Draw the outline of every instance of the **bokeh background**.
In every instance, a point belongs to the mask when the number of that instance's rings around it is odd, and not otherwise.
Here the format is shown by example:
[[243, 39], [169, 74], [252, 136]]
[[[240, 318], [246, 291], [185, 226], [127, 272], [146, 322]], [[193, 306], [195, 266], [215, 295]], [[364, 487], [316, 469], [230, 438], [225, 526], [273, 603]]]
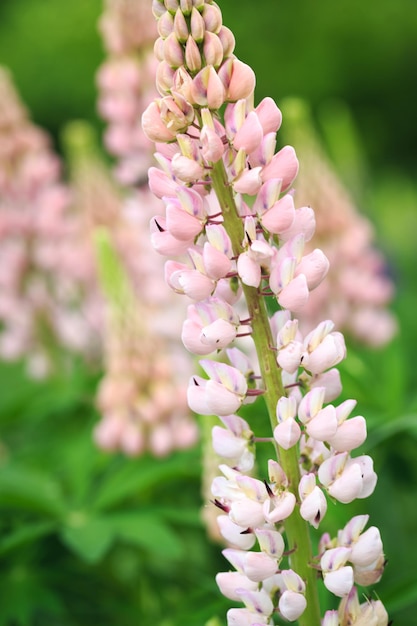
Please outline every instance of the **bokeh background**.
[[[90, 434], [98, 418], [93, 399], [100, 373], [79, 363], [69, 371], [59, 372], [43, 382], [29, 379], [22, 363], [0, 363], [0, 626], [90, 626], [94, 623], [124, 626], [201, 626], [217, 615], [222, 625], [228, 603], [219, 597], [213, 578], [224, 567], [218, 546], [208, 539], [199, 513], [202, 502], [200, 491], [201, 453], [198, 447], [158, 460], [146, 455], [134, 460], [97, 451]], [[375, 351], [351, 341], [348, 360], [342, 367], [345, 397], [357, 397], [359, 412], [369, 419], [369, 437], [365, 448], [374, 458], [380, 484], [368, 502], [350, 505], [351, 514], [370, 512], [371, 523], [380, 527], [389, 564], [377, 591], [397, 626], [414, 626], [417, 607], [417, 384], [415, 357], [417, 342], [417, 286], [415, 234], [417, 230], [417, 6], [414, 0], [381, 0], [376, 4], [359, 0], [278, 2], [274, 0], [221, 0], [224, 22], [236, 34], [236, 54], [256, 70], [258, 99], [270, 94], [280, 103], [293, 96], [301, 97], [310, 105], [315, 125], [339, 174], [362, 212], [374, 222], [378, 246], [384, 253], [397, 291], [392, 307], [401, 325], [395, 340]], [[0, 64], [8, 66], [34, 121], [52, 134], [57, 151], [62, 151], [61, 137], [64, 127], [73, 119], [86, 119], [101, 133], [103, 125], [96, 113], [95, 74], [105, 55], [96, 25], [102, 9], [102, 0], [2, 0], [0, 4]], [[330, 525], [349, 517], [340, 508], [330, 513]], [[120, 515], [124, 524], [110, 525]]]

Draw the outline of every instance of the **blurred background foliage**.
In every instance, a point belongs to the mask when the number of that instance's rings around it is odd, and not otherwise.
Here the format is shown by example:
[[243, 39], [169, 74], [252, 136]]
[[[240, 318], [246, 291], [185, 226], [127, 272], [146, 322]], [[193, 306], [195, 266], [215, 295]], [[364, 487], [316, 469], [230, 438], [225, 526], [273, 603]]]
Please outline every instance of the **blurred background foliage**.
[[[396, 626], [414, 626], [417, 606], [417, 506], [417, 384], [415, 364], [417, 289], [415, 234], [417, 230], [417, 122], [417, 8], [415, 0], [381, 0], [376, 4], [359, 0], [278, 2], [274, 0], [239, 0], [221, 0], [224, 21], [236, 35], [238, 56], [252, 65], [258, 77], [257, 99], [269, 94], [278, 100], [297, 95], [311, 104], [314, 119], [336, 167], [362, 211], [372, 219], [398, 290], [393, 307], [402, 325], [396, 339], [387, 347], [371, 351], [351, 342], [348, 359], [342, 366], [344, 397], [357, 397], [359, 411], [369, 419], [369, 437], [365, 448], [374, 458], [380, 486], [367, 502], [330, 508], [328, 525], [335, 530], [350, 514], [370, 512], [372, 524], [380, 526], [389, 563], [377, 592], [386, 604]], [[79, 362], [72, 369], [42, 383], [28, 380], [21, 365], [0, 365], [0, 626], [90, 626], [94, 623], [123, 626], [201, 626], [216, 615], [223, 624], [227, 602], [218, 596], [213, 577], [224, 566], [218, 547], [209, 542], [200, 520], [200, 450], [177, 453], [158, 462], [148, 455], [135, 460], [96, 451], [90, 434], [97, 417], [92, 403], [98, 377]], [[35, 122], [52, 132], [59, 149], [59, 134], [68, 121], [82, 117], [102, 129], [96, 113], [95, 72], [104, 55], [96, 26], [103, 0], [2, 0], [0, 4], [0, 63], [9, 66]]]

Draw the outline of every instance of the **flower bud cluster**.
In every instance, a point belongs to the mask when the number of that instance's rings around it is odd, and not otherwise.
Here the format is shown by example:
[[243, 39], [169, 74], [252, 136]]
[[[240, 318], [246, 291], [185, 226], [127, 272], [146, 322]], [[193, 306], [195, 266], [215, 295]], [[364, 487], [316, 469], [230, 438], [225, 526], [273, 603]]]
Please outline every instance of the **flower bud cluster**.
[[118, 159], [114, 174], [122, 184], [129, 185], [138, 184], [143, 185], [146, 179], [146, 172], [150, 164], [151, 144], [142, 131], [140, 125], [140, 117], [149, 103], [156, 95], [155, 82], [156, 64], [152, 48], [157, 32], [151, 9], [151, 3], [147, 0], [108, 0], [99, 25], [108, 57], [98, 71], [97, 80], [99, 91], [98, 110], [108, 124], [104, 136], [104, 140], [107, 150]]
[[[308, 592], [305, 578], [291, 567], [281, 567], [284, 551], [283, 531], [296, 515], [317, 529], [326, 513], [328, 498], [344, 503], [371, 495], [377, 482], [371, 458], [365, 455], [352, 457], [351, 452], [362, 444], [367, 434], [363, 416], [349, 417], [356, 404], [352, 399], [337, 406], [330, 404], [341, 392], [340, 375], [335, 367], [347, 355], [343, 336], [328, 319], [303, 336], [294, 315], [304, 310], [311, 291], [317, 288], [326, 276], [330, 264], [319, 248], [309, 252], [304, 248], [314, 235], [315, 217], [311, 207], [296, 208], [292, 186], [299, 167], [294, 149], [287, 145], [275, 154], [276, 135], [281, 123], [281, 113], [271, 98], [265, 98], [256, 108], [253, 104], [254, 79], [252, 71], [216, 43], [223, 29], [219, 7], [213, 2], [201, 0], [154, 0], [153, 6], [160, 36], [154, 48], [160, 62], [156, 81], [162, 97], [149, 106], [142, 118], [144, 132], [157, 143], [156, 158], [161, 168], [149, 168], [150, 189], [165, 203], [165, 213], [151, 220], [151, 239], [156, 251], [170, 258], [165, 265], [165, 279], [172, 290], [191, 299], [181, 337], [187, 350], [206, 357], [199, 362], [205, 375], [192, 375], [188, 389], [188, 405], [198, 414], [219, 416], [224, 425], [213, 430], [214, 449], [230, 463], [221, 465], [223, 476], [215, 478], [211, 489], [215, 504], [222, 512], [218, 519], [221, 534], [230, 546], [223, 554], [236, 571], [220, 573], [217, 580], [222, 593], [246, 606], [228, 611], [228, 626], [272, 624], [274, 612], [293, 622], [306, 611]], [[280, 457], [299, 449], [298, 468], [288, 476], [283, 462], [269, 461], [269, 483], [251, 477], [255, 438], [250, 425], [235, 413], [261, 393], [270, 398], [273, 376], [283, 384], [274, 404], [273, 439]], [[369, 580], [377, 581], [383, 547], [372, 561], [360, 563], [359, 536], [367, 520], [359, 530], [344, 531], [335, 546], [323, 544], [323, 554], [317, 564], [329, 589], [341, 597], [348, 596], [355, 582], [361, 586], [369, 573]], [[341, 593], [332, 575], [331, 549], [343, 551], [337, 562], [350, 573]], [[253, 336], [258, 358], [249, 358], [235, 346], [244, 335]], [[261, 317], [264, 297], [273, 297], [280, 310], [270, 319]], [[225, 103], [223, 116], [217, 111]]]
[[108, 451], [120, 450], [130, 456], [137, 456], [147, 450], [156, 456], [164, 456], [176, 449], [184, 449], [194, 444], [197, 438], [197, 425], [190, 415], [187, 407], [185, 389], [180, 384], [175, 370], [187, 368], [187, 364], [172, 355], [168, 356], [168, 347], [162, 336], [158, 336], [145, 326], [146, 310], [140, 302], [136, 301], [136, 312], [142, 315], [127, 319], [133, 314], [132, 307], [124, 311], [122, 319], [109, 320], [106, 336], [106, 373], [99, 386], [97, 398], [97, 405], [102, 417], [94, 431], [94, 438], [99, 447]]

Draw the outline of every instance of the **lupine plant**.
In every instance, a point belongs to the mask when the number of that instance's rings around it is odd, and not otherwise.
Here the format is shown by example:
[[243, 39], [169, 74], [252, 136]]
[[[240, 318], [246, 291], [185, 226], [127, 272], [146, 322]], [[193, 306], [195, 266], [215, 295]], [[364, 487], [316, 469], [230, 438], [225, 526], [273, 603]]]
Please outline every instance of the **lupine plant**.
[[[217, 521], [228, 546], [222, 553], [234, 570], [219, 573], [216, 580], [223, 595], [244, 606], [228, 610], [227, 626], [257, 626], [275, 623], [277, 617], [306, 626], [388, 625], [388, 616], [380, 600], [368, 594], [360, 604], [357, 586], [368, 587], [380, 579], [385, 564], [379, 529], [368, 525], [368, 514], [354, 516], [333, 538], [325, 531], [314, 555], [309, 528], [321, 528], [329, 500], [345, 503], [371, 495], [378, 480], [370, 456], [352, 454], [366, 439], [366, 420], [361, 416], [350, 417], [357, 403], [352, 399], [332, 405], [342, 390], [337, 366], [346, 356], [344, 337], [327, 318], [302, 336], [296, 316], [308, 302], [309, 293], [325, 279], [330, 262], [319, 248], [307, 254], [303, 250], [315, 231], [314, 210], [307, 205], [296, 209], [292, 187], [299, 167], [294, 149], [289, 145], [276, 152], [276, 136], [283, 116], [273, 100], [267, 97], [254, 106], [255, 73], [233, 54], [235, 42], [232, 32], [222, 24], [220, 7], [211, 0], [153, 0], [159, 35], [154, 48], [159, 63], [156, 82], [160, 96], [144, 111], [142, 122], [145, 133], [156, 143], [159, 168], [149, 168], [149, 186], [165, 205], [165, 215], [154, 217], [151, 224], [151, 239], [157, 251], [169, 257], [164, 270], [169, 287], [191, 299], [182, 333], [183, 344], [191, 352], [204, 357], [199, 363], [206, 376], [193, 375], [188, 386], [188, 404], [197, 414], [218, 416], [223, 424], [212, 429], [214, 451], [230, 460], [219, 467], [221, 473], [212, 483], [213, 504], [221, 511]], [[237, 414], [241, 406], [262, 396], [268, 411], [275, 454], [268, 462], [268, 474], [259, 466], [259, 478], [254, 477], [256, 428]], [[321, 614], [318, 591], [319, 579], [340, 601], [339, 607]], [[240, 336], [250, 336], [254, 350], [241, 351], [234, 343]]]

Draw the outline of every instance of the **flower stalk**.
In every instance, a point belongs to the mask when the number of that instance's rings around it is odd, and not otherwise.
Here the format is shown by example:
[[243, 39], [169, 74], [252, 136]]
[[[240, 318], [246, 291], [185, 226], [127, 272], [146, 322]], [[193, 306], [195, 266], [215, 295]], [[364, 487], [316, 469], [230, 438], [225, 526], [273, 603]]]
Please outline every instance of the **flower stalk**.
[[[277, 426], [276, 407], [280, 398], [286, 395], [280, 371], [277, 367], [275, 354], [272, 348], [274, 342], [265, 301], [256, 288], [242, 284], [251, 323], [253, 340], [256, 350], [265, 391], [264, 398], [267, 408], [272, 430]], [[300, 626], [313, 626], [320, 622], [320, 610], [317, 583], [317, 571], [311, 567], [313, 559], [311, 539], [308, 524], [300, 515], [297, 507], [285, 522], [285, 529], [290, 555], [289, 559], [291, 567], [300, 574], [306, 583], [306, 609], [299, 619]], [[242, 251], [241, 241], [243, 236], [243, 226], [236, 207], [231, 188], [228, 184], [226, 173], [222, 162], [213, 164], [212, 183], [221, 207], [225, 227], [232, 241], [234, 255], [238, 256]], [[275, 443], [277, 457], [288, 479], [288, 487], [297, 498], [297, 488], [300, 481], [299, 459], [295, 447], [285, 450]]]

